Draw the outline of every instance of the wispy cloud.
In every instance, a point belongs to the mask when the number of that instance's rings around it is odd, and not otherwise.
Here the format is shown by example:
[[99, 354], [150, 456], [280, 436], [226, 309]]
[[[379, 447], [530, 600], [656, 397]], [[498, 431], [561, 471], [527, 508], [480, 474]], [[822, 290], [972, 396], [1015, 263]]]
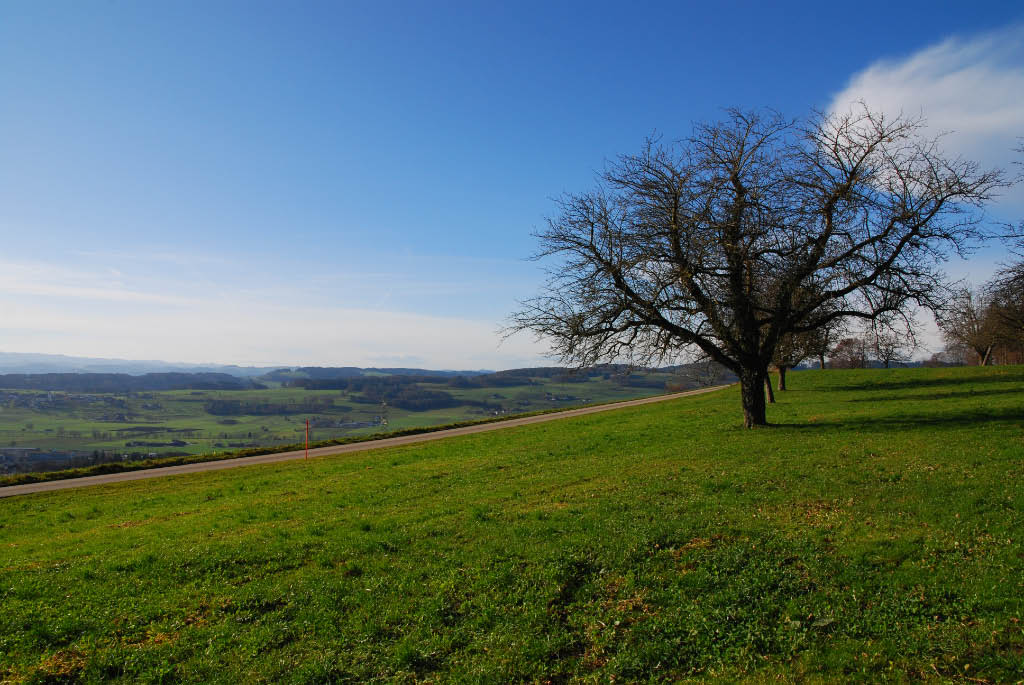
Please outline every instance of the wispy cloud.
[[176, 266], [201, 267], [207, 268], [214, 265], [222, 265], [228, 262], [225, 257], [197, 252], [190, 252], [163, 246], [158, 246], [151, 249], [138, 249], [130, 251], [101, 249], [80, 250], [73, 253], [78, 257], [86, 261], [98, 260], [105, 263], [130, 264], [164, 264]]
[[[845, 112], [853, 102], [862, 99], [873, 109], [893, 114], [923, 115], [932, 134], [949, 132], [942, 144], [949, 151], [989, 166], [1009, 168], [1010, 164], [1022, 158], [1012, 150], [1020, 145], [1024, 130], [1024, 35], [1024, 23], [996, 31], [972, 36], [954, 36], [902, 58], [880, 60], [852, 76], [845, 88], [834, 97], [830, 109]], [[1024, 187], [1018, 186], [1005, 194], [1001, 202], [1004, 212], [1015, 213], [1024, 208]]]
[[[0, 262], [0, 307], [5, 350], [125, 358], [154, 358], [195, 363], [373, 365], [412, 365], [439, 368], [507, 368], [538, 363], [544, 348], [523, 336], [501, 342], [496, 321], [470, 315], [446, 315], [361, 307], [344, 298], [315, 302], [303, 296], [304, 283], [274, 286], [275, 274], [263, 285], [259, 272], [243, 283], [234, 280], [237, 274], [197, 286], [185, 278], [177, 281], [165, 275], [159, 282], [131, 276], [112, 277], [109, 267], [101, 263], [75, 267], [47, 262]], [[415, 278], [407, 276], [405, 286], [413, 289]], [[213, 287], [206, 296], [198, 291]]]
[[107, 270], [106, 273], [68, 268], [63, 266], [37, 262], [8, 262], [0, 262], [0, 293], [8, 295], [28, 295], [75, 300], [100, 301], [118, 303], [146, 303], [179, 306], [193, 305], [196, 300], [158, 292], [150, 292], [134, 289], [124, 284], [121, 272]]

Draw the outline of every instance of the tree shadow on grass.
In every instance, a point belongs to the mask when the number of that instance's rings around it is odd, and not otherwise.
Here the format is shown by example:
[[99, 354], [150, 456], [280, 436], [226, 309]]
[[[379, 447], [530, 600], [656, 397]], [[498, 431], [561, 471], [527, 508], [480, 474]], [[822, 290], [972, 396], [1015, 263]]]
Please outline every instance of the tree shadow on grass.
[[997, 409], [966, 409], [952, 412], [902, 413], [856, 417], [832, 421], [819, 421], [803, 423], [771, 423], [772, 428], [796, 429], [803, 431], [829, 431], [837, 429], [861, 429], [905, 430], [926, 427], [949, 429], [975, 428], [980, 425], [1003, 424], [1019, 426], [1024, 425], [1024, 408], [999, 408]]
[[859, 383], [852, 383], [830, 386], [828, 390], [843, 391], [865, 391], [896, 390], [933, 387], [973, 385], [985, 384], [1024, 383], [1024, 367], [1015, 367], [1012, 371], [967, 377], [923, 378], [911, 378], [874, 382], [869, 379]]
[[966, 398], [976, 398], [999, 395], [1024, 395], [1020, 388], [1012, 387], [1008, 388], [998, 388], [979, 390], [966, 390], [937, 393], [924, 393], [902, 394], [880, 397], [876, 395], [862, 398], [849, 399], [848, 402], [861, 403], [904, 401], [927, 401]]

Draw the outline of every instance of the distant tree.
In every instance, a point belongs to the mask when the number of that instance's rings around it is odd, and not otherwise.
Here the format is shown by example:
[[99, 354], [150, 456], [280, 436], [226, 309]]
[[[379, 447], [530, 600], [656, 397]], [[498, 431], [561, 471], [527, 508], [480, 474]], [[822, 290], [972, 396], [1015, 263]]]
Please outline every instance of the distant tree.
[[707, 387], [719, 384], [731, 379], [732, 375], [728, 369], [704, 355], [698, 355], [697, 359], [678, 368], [677, 373], [681, 380], [680, 389], [684, 387]]
[[844, 338], [837, 344], [830, 359], [831, 364], [831, 368], [842, 369], [855, 369], [864, 368], [867, 363], [867, 346], [865, 341], [862, 337], [856, 336]]
[[937, 321], [944, 340], [948, 346], [955, 346], [970, 349], [977, 355], [980, 365], [984, 366], [989, 364], [994, 346], [999, 342], [1000, 328], [998, 317], [992, 307], [993, 301], [999, 296], [992, 292], [977, 291], [970, 288], [962, 288], [937, 314]]
[[848, 333], [848, 324], [846, 320], [837, 318], [831, 320], [825, 324], [805, 334], [808, 357], [813, 357], [818, 360], [819, 369], [826, 369], [826, 358], [830, 356], [836, 346]]
[[795, 367], [811, 354], [809, 348], [813, 342], [812, 335], [815, 331], [799, 334], [791, 333], [781, 336], [773, 358], [773, 365], [778, 373], [778, 391], [786, 391], [786, 374], [787, 370]]
[[933, 353], [929, 359], [924, 362], [924, 366], [930, 367], [964, 366], [967, 362], [967, 351], [964, 347], [953, 345], [947, 345], [942, 351]]
[[1005, 266], [997, 272], [996, 276], [987, 286], [988, 303], [992, 320], [989, 325], [994, 329], [994, 335], [998, 342], [1013, 345], [1024, 344], [1024, 260], [1016, 263]]
[[907, 319], [904, 326], [897, 325], [884, 319], [873, 321], [871, 326], [864, 332], [864, 338], [875, 358], [886, 368], [890, 368], [892, 363], [909, 361], [911, 356], [917, 345], [911, 320]]
[[697, 126], [691, 137], [671, 146], [649, 141], [639, 154], [623, 156], [606, 168], [594, 192], [564, 195], [558, 202], [558, 213], [538, 236], [542, 244], [538, 257], [558, 258], [545, 293], [528, 301], [512, 317], [511, 331], [530, 330], [550, 343], [555, 354], [575, 366], [623, 360], [646, 366], [677, 358], [684, 349], [695, 347], [739, 376], [745, 426], [766, 424], [765, 381], [781, 337], [789, 333], [804, 333], [850, 317], [869, 320], [918, 305], [933, 305], [946, 286], [938, 263], [951, 252], [961, 253], [991, 233], [978, 208], [1005, 182], [1003, 174], [941, 153], [935, 140], [923, 138], [921, 120], [902, 117], [891, 119], [862, 107], [848, 114], [815, 115], [803, 122], [788, 121], [775, 113], [729, 111], [724, 121]]
[[[986, 285], [985, 292], [989, 299], [989, 309], [998, 340], [998, 344], [1009, 353], [1005, 358], [1009, 361], [1019, 363], [1024, 362], [1024, 220], [1011, 229], [1003, 236], [1015, 261], [1004, 264], [991, 281]], [[1024, 156], [1024, 144], [1017, 148], [1017, 152]], [[1024, 162], [1015, 162], [1019, 166], [1024, 166]]]

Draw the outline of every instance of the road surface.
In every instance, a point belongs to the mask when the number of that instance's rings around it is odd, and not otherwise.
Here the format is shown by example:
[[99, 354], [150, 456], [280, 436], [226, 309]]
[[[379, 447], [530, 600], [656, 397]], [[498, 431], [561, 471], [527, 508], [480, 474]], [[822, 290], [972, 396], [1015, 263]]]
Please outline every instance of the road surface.
[[[727, 386], [716, 386], [701, 389], [539, 415], [412, 435], [310, 449], [309, 457], [323, 457], [390, 447], [400, 446], [551, 421], [675, 399], [714, 391]], [[0, 487], [0, 498], [35, 493], [183, 474], [220, 470], [252, 465], [304, 459], [304, 450], [293, 451], [156, 468], [45, 482]]]

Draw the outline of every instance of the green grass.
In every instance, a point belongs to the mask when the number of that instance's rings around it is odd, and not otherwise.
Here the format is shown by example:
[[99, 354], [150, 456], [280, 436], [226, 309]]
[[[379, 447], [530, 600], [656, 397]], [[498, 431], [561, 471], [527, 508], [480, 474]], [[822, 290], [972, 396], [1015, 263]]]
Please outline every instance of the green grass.
[[[0, 475], [0, 487], [78, 478], [92, 476], [168, 467], [178, 465], [227, 460], [236, 458], [302, 450], [306, 447], [305, 443], [292, 443], [179, 456], [150, 458], [131, 461], [117, 461], [88, 466], [46, 471]], [[458, 428], [500, 422], [508, 420], [561, 412], [586, 406], [599, 406], [595, 404], [588, 404], [484, 418], [466, 421], [400, 428], [378, 433], [366, 433], [345, 437], [310, 442], [307, 448], [312, 449], [443, 431]]]
[[771, 429], [742, 430], [736, 389], [688, 399], [426, 444], [297, 463], [280, 464], [0, 500], [0, 681], [297, 682], [611, 682], [709, 680], [1016, 682], [1024, 678], [1024, 367], [795, 373], [769, 414]]

